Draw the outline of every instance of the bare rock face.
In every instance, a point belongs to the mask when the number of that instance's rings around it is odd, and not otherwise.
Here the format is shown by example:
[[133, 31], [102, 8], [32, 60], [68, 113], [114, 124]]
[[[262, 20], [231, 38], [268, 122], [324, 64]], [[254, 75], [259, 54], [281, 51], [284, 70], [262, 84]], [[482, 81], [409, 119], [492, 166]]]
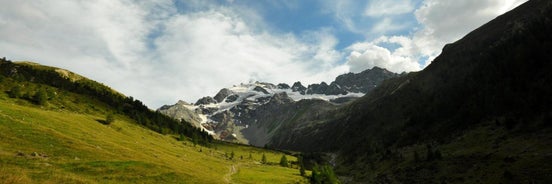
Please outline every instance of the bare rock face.
[[195, 104], [196, 105], [204, 105], [213, 103], [217, 103], [217, 101], [213, 98], [209, 96], [205, 96], [207, 97], [204, 97], [198, 100]]
[[226, 88], [221, 89], [215, 96], [214, 98], [218, 103], [223, 102], [224, 99], [230, 95], [234, 93], [230, 90]]
[[293, 92], [299, 92], [299, 93], [304, 95], [307, 89], [307, 88], [302, 85], [301, 82], [295, 82], [292, 86], [291, 88]]
[[277, 85], [277, 88], [280, 89], [290, 89], [290, 86], [288, 84], [284, 83], [281, 83]]
[[184, 101], [180, 101], [173, 105], [166, 105], [158, 109], [157, 111], [174, 118], [179, 120], [181, 119], [191, 123], [194, 126], [200, 128], [201, 126], [201, 119], [197, 113], [193, 111], [186, 107], [187, 106], [192, 106]]

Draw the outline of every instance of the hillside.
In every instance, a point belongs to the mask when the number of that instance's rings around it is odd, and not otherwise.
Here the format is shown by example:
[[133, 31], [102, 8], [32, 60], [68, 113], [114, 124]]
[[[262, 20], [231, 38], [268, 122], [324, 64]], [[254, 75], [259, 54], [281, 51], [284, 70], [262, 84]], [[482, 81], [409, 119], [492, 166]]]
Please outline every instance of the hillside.
[[347, 106], [331, 112], [315, 126], [289, 133], [287, 140], [282, 140], [273, 146], [304, 151], [317, 151], [337, 153], [337, 172], [343, 176], [341, 180], [374, 183], [552, 183], [552, 167], [550, 163], [552, 136], [551, 128], [552, 114], [552, 86], [551, 64], [552, 52], [552, 1], [532, 0], [480, 27], [456, 42], [445, 46], [442, 53], [424, 70], [387, 81], [362, 98]]
[[[0, 183], [220, 183], [288, 183], [303, 182], [304, 178], [300, 176], [294, 156], [286, 155], [291, 167], [282, 167], [277, 164], [284, 153], [245, 146], [216, 142], [201, 145], [198, 137], [186, 137], [184, 132], [180, 136], [167, 127], [165, 131], [152, 130], [127, 114], [124, 109], [117, 109], [115, 104], [106, 103], [106, 99], [96, 98], [95, 92], [81, 86], [73, 86], [63, 80], [47, 80], [36, 74], [37, 70], [58, 71], [69, 81], [89, 80], [91, 86], [96, 86], [109, 91], [111, 96], [121, 95], [104, 86], [68, 71], [29, 63], [15, 63], [3, 61], [1, 70], [5, 75], [0, 75]], [[107, 114], [114, 114], [114, 121], [108, 123], [106, 118]], [[262, 155], [266, 155], [268, 164], [260, 164]], [[153, 119], [146, 119], [142, 121], [156, 121]]]

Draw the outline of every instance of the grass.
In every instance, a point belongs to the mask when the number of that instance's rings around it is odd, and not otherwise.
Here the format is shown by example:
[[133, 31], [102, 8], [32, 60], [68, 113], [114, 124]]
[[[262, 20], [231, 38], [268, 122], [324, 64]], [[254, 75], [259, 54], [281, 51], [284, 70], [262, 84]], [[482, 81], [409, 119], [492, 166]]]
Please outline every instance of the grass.
[[[100, 124], [99, 120], [105, 119], [105, 113], [112, 112], [105, 105], [92, 99], [61, 91], [65, 96], [59, 96], [50, 100], [46, 106], [38, 106], [20, 99], [8, 98], [5, 93], [0, 93], [0, 183], [296, 183], [305, 181], [296, 168], [285, 168], [276, 165], [284, 153], [247, 146], [222, 143], [217, 143], [209, 147], [195, 146], [189, 141], [179, 141], [172, 135], [162, 135], [137, 125], [130, 119], [124, 116], [117, 115], [114, 122], [109, 125]], [[269, 164], [259, 164], [262, 154], [266, 155]], [[233, 159], [228, 159], [225, 155], [230, 155], [232, 151], [235, 155]], [[296, 161], [295, 157], [287, 155], [288, 161]], [[249, 159], [249, 153], [253, 158]]]
[[[243, 165], [239, 167], [239, 169], [232, 179], [235, 181], [239, 181], [239, 183], [257, 184], [266, 183], [276, 183], [280, 182], [285, 183], [305, 183], [307, 181], [302, 178], [297, 170], [292, 170], [285, 168], [277, 166], [269, 166], [259, 167], [259, 165], [253, 164], [246, 164], [248, 165]], [[275, 173], [273, 172], [283, 173], [279, 175], [275, 175], [271, 173]]]
[[[376, 183], [380, 179], [384, 178], [399, 183], [439, 183], [444, 181], [448, 183], [550, 183], [551, 164], [549, 160], [552, 150], [550, 146], [550, 131], [545, 129], [539, 131], [535, 131], [531, 134], [515, 133], [516, 131], [498, 127], [489, 122], [469, 130], [457, 138], [448, 142], [438, 144], [433, 148], [438, 148], [442, 154], [442, 158], [430, 161], [426, 160], [427, 149], [425, 143], [402, 148], [396, 151], [401, 153], [404, 159], [381, 159], [375, 162], [372, 170], [368, 172], [354, 168], [341, 168], [341, 173], [349, 171], [348, 174]], [[414, 151], [420, 155], [420, 161], [414, 162]]]

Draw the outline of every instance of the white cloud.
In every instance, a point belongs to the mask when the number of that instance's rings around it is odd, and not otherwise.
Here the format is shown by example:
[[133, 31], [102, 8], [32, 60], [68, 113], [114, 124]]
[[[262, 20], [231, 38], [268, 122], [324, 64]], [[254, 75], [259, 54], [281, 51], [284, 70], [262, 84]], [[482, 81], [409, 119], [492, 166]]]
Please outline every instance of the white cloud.
[[413, 11], [414, 7], [413, 3], [409, 0], [373, 0], [368, 3], [368, 4], [365, 10], [364, 11], [364, 15], [374, 17], [386, 16], [393, 15], [397, 15], [409, 13]]
[[[142, 100], [153, 109], [163, 104], [173, 103], [182, 98], [192, 102], [205, 95], [214, 95], [220, 88], [252, 80], [289, 83], [299, 80], [305, 83], [329, 82], [336, 76], [350, 70], [357, 72], [375, 66], [384, 67], [396, 72], [417, 70], [424, 68], [417, 63], [421, 58], [436, 57], [444, 44], [458, 39], [472, 29], [519, 4], [520, 0], [469, 0], [463, 1], [441, 0], [427, 0], [414, 12], [421, 27], [410, 35], [398, 36], [371, 36], [379, 39], [354, 44], [342, 51], [334, 50], [340, 40], [334, 36], [333, 30], [326, 28], [305, 32], [300, 35], [270, 32], [261, 17], [253, 10], [216, 6], [207, 1], [191, 0], [181, 0], [191, 9], [187, 12], [177, 11], [172, 0], [141, 1], [119, 0], [78, 1], [62, 0], [53, 2], [44, 0], [28, 1], [3, 1], [0, 9], [0, 49], [7, 58], [14, 60], [29, 60], [69, 69], [106, 84], [126, 94]], [[387, 16], [404, 16], [412, 11], [410, 1], [399, 0], [395, 2], [409, 2], [409, 6], [392, 4], [374, 5], [359, 4], [349, 0], [338, 0], [326, 6], [351, 31], [360, 34], [385, 34], [389, 31], [408, 28], [399, 26], [405, 23]], [[358, 22], [376, 18], [368, 26]], [[394, 45], [398, 48], [392, 49], [387, 45]]]
[[[159, 52], [164, 54], [159, 59], [166, 62], [161, 65], [160, 71], [169, 71], [179, 77], [183, 84], [193, 84], [188, 86], [183, 86], [182, 90], [191, 95], [213, 95], [222, 87], [252, 80], [275, 82], [286, 82], [290, 83], [299, 80], [312, 82], [329, 79], [336, 76], [325, 76], [311, 77], [317, 73], [333, 70], [335, 62], [340, 55], [332, 49], [336, 43], [335, 38], [323, 32], [313, 32], [306, 35], [312, 43], [304, 43], [300, 41], [294, 35], [272, 35], [268, 33], [252, 31], [243, 20], [238, 17], [221, 13], [217, 11], [208, 11], [193, 14], [176, 16], [167, 22], [166, 31], [156, 42]], [[163, 85], [171, 89], [171, 85]], [[202, 96], [192, 96], [196, 99]]]
[[374, 0], [366, 1], [344, 0], [335, 0], [333, 1], [323, 1], [323, 12], [333, 14], [337, 22], [341, 23], [344, 28], [353, 33], [365, 36], [367, 38], [376, 38], [390, 32], [396, 32], [405, 31], [414, 24], [413, 19], [409, 18], [415, 7], [415, 4], [410, 0]]
[[[422, 27], [416, 31], [411, 35], [406, 36], [380, 37], [374, 40], [355, 44], [349, 47], [350, 54], [347, 60], [347, 64], [354, 70], [360, 71], [375, 66], [384, 67], [396, 72], [407, 71], [414, 71], [424, 68], [440, 53], [443, 46], [447, 43], [454, 42], [471, 31], [489, 21], [497, 16], [506, 12], [526, 1], [524, 0], [467, 0], [463, 1], [447, 0], [425, 0], [419, 8], [415, 10], [415, 14], [416, 18]], [[392, 51], [383, 45], [392, 43], [400, 46]], [[422, 61], [421, 67], [412, 63], [417, 61]]]
[[199, 7], [195, 11], [178, 14], [171, 0], [139, 3], [123, 0], [118, 1], [106, 0], [92, 3], [88, 1], [30, 1], [6, 2], [0, 9], [0, 48], [7, 57], [13, 60], [31, 60], [72, 70], [113, 87], [117, 90], [142, 100], [152, 108], [156, 108], [161, 105], [173, 103], [182, 98], [192, 102], [205, 95], [214, 95], [220, 88], [253, 80], [290, 83], [299, 80], [310, 83], [332, 80], [337, 75], [320, 75], [328, 73], [346, 73], [346, 67], [336, 67], [338, 59], [342, 57], [340, 52], [333, 49], [338, 40], [328, 30], [312, 31], [300, 36], [289, 34], [276, 34], [264, 31], [262, 22], [250, 11], [244, 11], [221, 7], [213, 7], [200, 2], [190, 1], [191, 5]]
[[462, 1], [446, 0], [425, 0], [422, 6], [415, 11], [416, 18], [424, 27], [413, 35], [413, 39], [416, 43], [421, 53], [432, 58], [436, 57], [440, 52], [442, 48], [446, 43], [450, 43], [459, 39], [468, 33], [499, 15], [516, 7], [527, 0], [466, 0]]
[[382, 19], [373, 25], [370, 31], [371, 34], [382, 35], [389, 32], [394, 31], [396, 31], [404, 29], [409, 26], [406, 24], [401, 24], [394, 22], [393, 21], [391, 18], [384, 18]]
[[[418, 57], [410, 50], [412, 43], [407, 37], [393, 37], [389, 38], [385, 37], [381, 37], [371, 42], [355, 43], [346, 49], [351, 51], [347, 59], [347, 64], [352, 72], [360, 72], [366, 69], [376, 66], [388, 69], [393, 72], [400, 73], [404, 71], [413, 71], [420, 70], [420, 66], [418, 63]], [[378, 45], [385, 43], [397, 44], [401, 47], [393, 51]]]

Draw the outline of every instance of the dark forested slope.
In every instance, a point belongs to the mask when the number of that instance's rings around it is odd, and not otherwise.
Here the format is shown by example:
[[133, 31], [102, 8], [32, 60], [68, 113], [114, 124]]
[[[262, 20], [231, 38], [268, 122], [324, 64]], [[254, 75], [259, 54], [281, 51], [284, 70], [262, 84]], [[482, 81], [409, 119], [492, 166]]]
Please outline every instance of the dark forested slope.
[[552, 179], [550, 162], [552, 138], [550, 130], [552, 118], [552, 27], [552, 2], [544, 0], [532, 0], [480, 27], [456, 42], [445, 46], [442, 53], [425, 70], [386, 81], [372, 92], [348, 106], [332, 112], [326, 122], [314, 127], [291, 133], [295, 140], [276, 144], [281, 147], [309, 151], [338, 152], [338, 172], [343, 175], [352, 175], [355, 180], [383, 183], [419, 183], [450, 182], [454, 183], [475, 182], [491, 183], [526, 182], [547, 183]]

